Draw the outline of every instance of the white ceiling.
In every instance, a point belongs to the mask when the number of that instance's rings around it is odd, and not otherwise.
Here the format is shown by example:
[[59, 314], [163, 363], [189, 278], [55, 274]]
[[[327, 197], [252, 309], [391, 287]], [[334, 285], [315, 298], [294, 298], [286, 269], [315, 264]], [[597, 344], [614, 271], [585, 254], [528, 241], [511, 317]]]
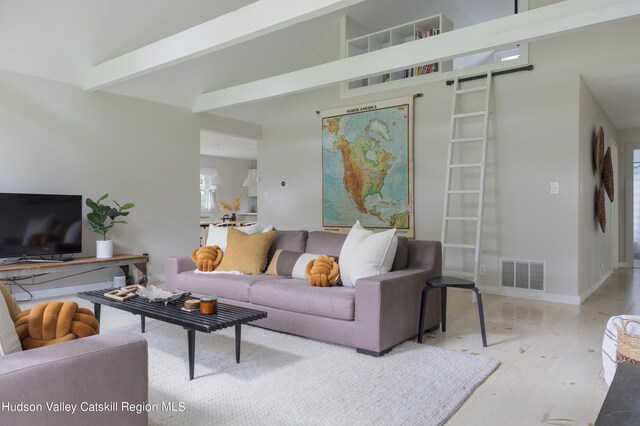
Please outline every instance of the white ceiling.
[[257, 141], [203, 130], [200, 133], [200, 154], [209, 156], [249, 160], [257, 160]]
[[583, 74], [583, 79], [588, 86], [617, 129], [640, 128], [640, 64], [636, 64], [615, 69], [607, 69], [592, 73], [587, 74]]
[[106, 1], [100, 0], [0, 0], [0, 68], [82, 86], [91, 66], [102, 62], [249, 4], [257, 0], [110, 0]]
[[[0, 0], [0, 69], [23, 73], [82, 87], [92, 66], [245, 6], [257, 0], [22, 0]], [[339, 15], [347, 14], [373, 31], [441, 12], [450, 17], [460, 27], [514, 13], [512, 0], [367, 0], [355, 5], [204, 56], [108, 87], [105, 91], [191, 109], [199, 94], [319, 64], [338, 58]], [[630, 112], [640, 110], [640, 69], [626, 69], [585, 76], [585, 80], [618, 127], [640, 127], [640, 117], [632, 117]], [[263, 124], [279, 100], [271, 100], [219, 110], [215, 114]], [[616, 72], [617, 82], [606, 77]]]
[[[13, 71], [82, 86], [92, 66], [103, 62], [252, 3], [257, 0], [108, 0], [56, 0], [0, 0], [0, 69]], [[463, 9], [468, 8], [478, 14], [476, 0], [367, 0], [355, 5], [210, 54], [108, 87], [107, 91], [191, 109], [198, 96], [202, 93], [304, 68], [338, 58], [339, 16], [346, 13], [374, 31], [432, 14], [443, 12], [464, 26], [474, 22]], [[480, 10], [483, 18], [503, 16], [512, 12], [512, 0], [485, 0]]]

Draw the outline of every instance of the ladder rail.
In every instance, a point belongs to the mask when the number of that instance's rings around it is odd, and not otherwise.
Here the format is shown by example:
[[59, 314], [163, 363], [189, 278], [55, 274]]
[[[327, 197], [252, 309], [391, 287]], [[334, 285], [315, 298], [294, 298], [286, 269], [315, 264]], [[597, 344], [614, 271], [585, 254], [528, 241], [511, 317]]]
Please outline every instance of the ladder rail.
[[481, 237], [483, 217], [484, 203], [485, 178], [486, 170], [487, 145], [488, 133], [490, 100], [492, 84], [491, 72], [487, 72], [487, 78], [485, 101], [484, 130], [484, 142], [482, 146], [481, 163], [482, 163], [480, 175], [480, 190], [478, 204], [478, 219], [476, 233], [476, 250], [474, 262], [474, 282], [478, 283], [479, 265], [479, 260], [481, 245]]
[[[474, 282], [478, 283], [479, 264], [483, 216], [484, 194], [486, 167], [488, 132], [490, 110], [491, 82], [492, 75], [490, 71], [486, 76], [487, 82], [485, 86], [464, 89], [460, 88], [461, 82], [459, 78], [455, 78], [453, 86], [449, 141], [448, 147], [441, 234], [441, 239], [443, 247], [442, 260], [443, 270], [449, 270], [447, 262], [447, 250], [454, 249], [468, 251], [473, 249], [473, 272], [461, 271], [455, 274], [469, 278], [473, 278]], [[476, 216], [470, 216], [466, 214], [450, 215], [450, 194], [477, 194], [478, 198]], [[477, 189], [451, 189], [453, 170], [458, 170], [470, 167], [479, 167], [479, 185]], [[463, 223], [476, 221], [475, 239], [474, 244], [458, 243], [452, 243], [447, 241], [450, 226], [454, 223]], [[454, 145], [473, 141], [482, 143], [479, 163], [454, 163]], [[475, 111], [471, 113], [461, 113], [457, 112], [458, 97], [467, 94], [476, 93], [485, 91], [484, 111]], [[468, 118], [482, 116], [482, 135], [473, 137], [456, 137], [459, 129], [459, 121]]]
[[[448, 166], [452, 163], [453, 147], [453, 143], [448, 144], [447, 162], [445, 183], [444, 192], [444, 199], [442, 219], [441, 230], [441, 243], [443, 244], [442, 257], [442, 266], [446, 264], [447, 251], [444, 245], [446, 241], [447, 221], [449, 201], [450, 179], [452, 169]], [[456, 103], [457, 92], [459, 89], [459, 79], [457, 76], [454, 81], [453, 88], [452, 103], [450, 119], [450, 135], [449, 139], [450, 141], [454, 139], [456, 130], [455, 125]]]

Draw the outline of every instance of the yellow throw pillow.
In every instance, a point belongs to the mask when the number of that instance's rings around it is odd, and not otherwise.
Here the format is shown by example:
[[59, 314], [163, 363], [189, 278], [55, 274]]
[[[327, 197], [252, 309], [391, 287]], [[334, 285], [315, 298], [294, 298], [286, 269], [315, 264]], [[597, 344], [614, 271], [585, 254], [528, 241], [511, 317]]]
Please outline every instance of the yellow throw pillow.
[[340, 278], [339, 273], [339, 266], [334, 257], [326, 256], [319, 256], [318, 258], [309, 262], [306, 268], [306, 278], [312, 286], [325, 287], [329, 287], [338, 284]]
[[213, 271], [218, 267], [221, 262], [223, 256], [223, 252], [219, 247], [214, 245], [215, 246], [204, 246], [197, 249], [193, 250], [191, 256], [194, 263], [195, 263], [198, 270], [204, 272], [209, 272]]
[[227, 246], [221, 263], [216, 269], [216, 271], [236, 271], [247, 274], [256, 275], [260, 274], [266, 262], [267, 253], [271, 245], [276, 233], [275, 231], [248, 235], [229, 226], [227, 238]]
[[99, 324], [91, 310], [84, 308], [79, 308], [76, 302], [71, 301], [63, 302], [54, 301], [41, 303], [33, 308], [22, 312], [14, 323], [17, 334], [22, 344], [23, 349], [31, 349], [46, 346], [97, 334], [99, 333]]

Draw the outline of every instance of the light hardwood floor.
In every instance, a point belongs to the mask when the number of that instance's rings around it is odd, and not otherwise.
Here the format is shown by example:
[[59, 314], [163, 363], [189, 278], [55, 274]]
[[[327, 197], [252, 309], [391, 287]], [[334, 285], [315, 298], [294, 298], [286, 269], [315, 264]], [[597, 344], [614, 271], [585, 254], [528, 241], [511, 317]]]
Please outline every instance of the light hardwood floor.
[[602, 375], [601, 345], [607, 320], [616, 314], [640, 314], [640, 269], [621, 269], [614, 271], [613, 275], [581, 305], [577, 306], [488, 295], [483, 295], [488, 344], [488, 348], [482, 347], [477, 308], [472, 301], [471, 292], [462, 290], [448, 290], [447, 333], [438, 331], [425, 335], [424, 344], [486, 356], [499, 360], [502, 364], [472, 395], [446, 425], [590, 425], [594, 423], [608, 389]]
[[[614, 271], [613, 275], [580, 306], [520, 299], [482, 294], [489, 347], [483, 349], [476, 304], [472, 302], [472, 292], [463, 290], [448, 290], [447, 333], [439, 331], [425, 334], [424, 344], [486, 356], [499, 360], [502, 364], [472, 395], [449, 421], [446, 426], [465, 426], [488, 425], [494, 426], [549, 425], [590, 425], [594, 423], [608, 389], [602, 377], [602, 365], [601, 348], [604, 330], [609, 317], [619, 314], [640, 314], [640, 269], [622, 269]], [[20, 304], [23, 310], [43, 300]]]

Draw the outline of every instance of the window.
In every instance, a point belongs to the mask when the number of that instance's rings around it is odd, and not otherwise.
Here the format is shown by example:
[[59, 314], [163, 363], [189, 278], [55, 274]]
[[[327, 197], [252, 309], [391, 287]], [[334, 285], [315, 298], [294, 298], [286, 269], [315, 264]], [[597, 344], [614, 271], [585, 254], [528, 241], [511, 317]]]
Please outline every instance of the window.
[[495, 52], [495, 62], [503, 62], [518, 59], [520, 56], [520, 51], [519, 47], [515, 47]]
[[200, 208], [203, 213], [218, 212], [217, 199], [217, 185], [213, 184], [213, 179], [217, 174], [217, 170], [209, 168], [200, 168]]

